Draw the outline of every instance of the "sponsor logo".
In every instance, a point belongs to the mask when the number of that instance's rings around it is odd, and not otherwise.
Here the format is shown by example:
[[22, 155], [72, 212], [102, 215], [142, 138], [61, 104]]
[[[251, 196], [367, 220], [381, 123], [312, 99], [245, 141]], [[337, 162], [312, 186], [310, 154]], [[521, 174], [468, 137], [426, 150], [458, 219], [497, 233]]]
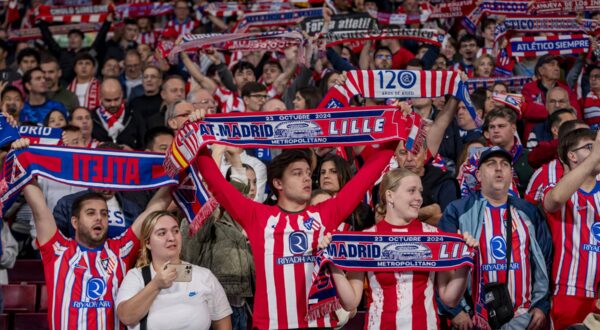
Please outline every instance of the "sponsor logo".
[[432, 253], [430, 249], [426, 246], [422, 244], [416, 243], [392, 243], [387, 245], [383, 249], [382, 256], [384, 259], [399, 260], [416, 260], [428, 259], [432, 258]]
[[400, 86], [404, 88], [409, 89], [413, 87], [416, 81], [416, 75], [414, 72], [408, 71], [404, 71], [402, 72], [401, 72], [398, 79]]
[[88, 280], [87, 285], [87, 289], [86, 293], [87, 297], [93, 300], [97, 300], [102, 297], [105, 293], [107, 287], [105, 281], [101, 278], [92, 278]]
[[292, 122], [286, 122], [278, 124], [275, 128], [274, 135], [275, 138], [297, 138], [314, 137], [322, 134], [321, 128], [316, 124], [312, 122], [306, 121], [294, 121]]
[[600, 222], [595, 222], [591, 227], [591, 232], [593, 236], [596, 241], [600, 242]]
[[301, 254], [305, 253], [308, 249], [308, 239], [306, 233], [305, 233], [301, 231], [295, 231], [289, 235], [289, 239], [288, 243], [289, 245], [289, 249], [292, 254]]
[[490, 242], [492, 256], [497, 260], [504, 260], [506, 257], [506, 246], [505, 239], [501, 236], [493, 236]]

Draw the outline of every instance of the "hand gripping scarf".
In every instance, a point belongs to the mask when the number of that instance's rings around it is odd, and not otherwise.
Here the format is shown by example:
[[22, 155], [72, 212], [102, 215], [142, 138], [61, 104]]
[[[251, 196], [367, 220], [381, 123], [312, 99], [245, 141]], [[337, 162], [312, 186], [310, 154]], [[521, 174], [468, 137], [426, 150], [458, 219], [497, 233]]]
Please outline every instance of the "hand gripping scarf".
[[133, 191], [154, 189], [167, 185], [174, 185], [179, 182], [165, 175], [162, 165], [164, 159], [164, 155], [140, 152], [129, 152], [114, 150], [106, 150], [44, 146], [29, 146], [28, 148], [9, 151], [4, 166], [4, 177], [9, 188], [6, 194], [2, 196], [1, 201], [7, 205], [6, 201], [14, 199], [19, 191], [35, 176], [42, 176], [49, 179], [66, 184], [99, 189]]
[[538, 57], [547, 54], [558, 55], [587, 53], [590, 48], [590, 43], [589, 36], [582, 34], [569, 34], [567, 35], [541, 36], [530, 36], [511, 38], [507, 48], [508, 56], [515, 57]]
[[292, 148], [322, 146], [349, 146], [371, 144], [379, 144], [395, 140], [419, 140], [423, 138], [419, 116], [415, 114], [405, 115], [396, 107], [378, 107], [344, 108], [331, 111], [323, 109], [286, 112], [256, 113], [233, 113], [226, 115], [209, 115], [203, 121], [189, 122], [180, 129], [168, 151], [164, 166], [169, 175], [174, 176], [189, 166], [201, 148], [210, 143], [217, 143], [246, 148], [250, 147], [275, 148]]
[[500, 1], [494, 0], [484, 0], [472, 9], [463, 19], [463, 25], [471, 34], [475, 34], [477, 27], [480, 23], [483, 16], [486, 15], [502, 15], [507, 16], [522, 15], [526, 15], [530, 1], [526, 0]]
[[12, 127], [7, 121], [4, 115], [0, 114], [0, 148], [22, 137], [30, 139], [30, 144], [58, 145], [61, 141], [62, 135], [62, 130], [57, 128], [33, 126], [28, 126]]
[[449, 94], [464, 102], [469, 112], [480, 127], [481, 123], [471, 102], [468, 90], [457, 72], [451, 71], [421, 71], [399, 70], [356, 70], [347, 72], [347, 81], [342, 85], [337, 85], [331, 88], [318, 107], [332, 108], [348, 106], [351, 98], [358, 95], [368, 98], [434, 98], [444, 96]]
[[367, 271], [388, 272], [419, 271], [445, 271], [457, 269], [466, 266], [473, 268], [474, 262], [475, 250], [467, 246], [460, 235], [454, 234], [430, 233], [426, 235], [417, 235], [406, 233], [380, 234], [368, 233], [340, 232], [332, 235], [332, 241], [327, 248], [319, 251], [316, 257], [311, 286], [308, 299], [307, 319], [316, 319], [336, 310], [340, 307], [333, 278], [327, 265], [332, 264], [345, 271]]

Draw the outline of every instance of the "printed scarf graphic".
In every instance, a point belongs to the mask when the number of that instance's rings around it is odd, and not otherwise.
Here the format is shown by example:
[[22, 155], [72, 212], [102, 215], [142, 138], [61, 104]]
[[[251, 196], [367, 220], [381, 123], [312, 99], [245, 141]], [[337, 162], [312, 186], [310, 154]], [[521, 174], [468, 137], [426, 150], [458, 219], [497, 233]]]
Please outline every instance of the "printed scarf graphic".
[[339, 305], [334, 282], [331, 274], [326, 266], [330, 263], [345, 271], [364, 271], [391, 272], [414, 271], [447, 271], [467, 266], [473, 269], [475, 250], [467, 246], [460, 235], [452, 234], [431, 233], [425, 236], [402, 233], [384, 234], [340, 232], [332, 235], [332, 240], [327, 249], [321, 250], [317, 253], [313, 274], [312, 285], [309, 292], [307, 319], [315, 319], [335, 310]]
[[450, 71], [422, 71], [400, 70], [356, 70], [347, 72], [347, 79], [345, 84], [332, 87], [323, 99], [319, 107], [330, 108], [349, 106], [350, 99], [356, 95], [360, 95], [366, 98], [434, 98], [447, 95], [451, 95], [464, 102], [469, 112], [479, 126], [482, 122], [478, 117], [472, 104], [468, 90], [462, 81], [458, 72]]
[[[243, 50], [247, 51], [252, 50], [257, 50], [282, 51], [293, 46], [302, 46], [304, 41], [302, 34], [298, 32], [277, 32], [249, 33], [224, 33], [187, 35], [183, 37], [182, 43], [174, 47], [169, 53], [169, 58], [172, 62], [178, 53], [206, 48], [215, 48], [221, 50], [225, 50], [234, 51]], [[304, 51], [299, 51], [300, 55]]]
[[508, 56], [515, 57], [537, 57], [548, 54], [556, 55], [575, 54], [588, 53], [590, 46], [589, 36], [582, 34], [569, 34], [567, 35], [543, 36], [530, 36], [511, 38], [507, 50]]
[[579, 32], [583, 32], [589, 34], [596, 34], [600, 26], [597, 21], [589, 19], [583, 19], [579, 20], [575, 17], [526, 17], [507, 17], [503, 22], [496, 25], [495, 32], [495, 42], [509, 33], [514, 32], [536, 33], [534, 32], [570, 32], [574, 33]]
[[110, 150], [92, 150], [81, 148], [69, 148], [39, 145], [9, 152], [4, 165], [4, 178], [9, 187], [7, 192], [0, 198], [6, 208], [10, 204], [6, 202], [13, 200], [21, 189], [35, 176], [41, 176], [45, 178], [66, 184], [97, 189], [132, 191], [155, 189], [167, 185], [176, 185], [178, 181], [165, 175], [162, 165], [164, 159], [163, 155], [140, 152], [130, 152]]
[[246, 148], [250, 147], [265, 148], [290, 148], [324, 146], [347, 146], [383, 143], [396, 140], [417, 139], [423, 135], [420, 125], [420, 118], [417, 114], [404, 115], [397, 107], [378, 107], [346, 108], [329, 111], [325, 109], [308, 110], [289, 112], [274, 112], [266, 114], [240, 113], [207, 116], [203, 121], [189, 122], [180, 129], [168, 151], [165, 161], [165, 169], [169, 175], [174, 176], [187, 168], [203, 146], [210, 143], [217, 143]]
[[244, 32], [254, 27], [261, 27], [286, 26], [298, 24], [304, 17], [323, 17], [323, 8], [306, 8], [308, 9], [284, 10], [286, 11], [271, 12], [247, 13], [235, 27], [233, 32]]

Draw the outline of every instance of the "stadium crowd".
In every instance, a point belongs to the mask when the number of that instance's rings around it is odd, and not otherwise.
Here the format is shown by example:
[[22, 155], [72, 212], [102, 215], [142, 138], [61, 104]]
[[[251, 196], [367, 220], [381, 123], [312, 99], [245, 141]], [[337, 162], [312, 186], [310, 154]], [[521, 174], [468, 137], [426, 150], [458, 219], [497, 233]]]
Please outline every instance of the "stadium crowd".
[[[600, 6], [595, 1], [463, 0], [358, 0], [188, 1], [10, 0], [0, 3], [0, 112], [1, 217], [0, 308], [12, 305], [13, 267], [20, 260], [36, 260], [42, 264], [47, 318], [36, 327], [55, 329], [280, 329], [331, 328], [412, 329], [600, 329], [600, 116]], [[5, 326], [17, 324], [13, 310]]]

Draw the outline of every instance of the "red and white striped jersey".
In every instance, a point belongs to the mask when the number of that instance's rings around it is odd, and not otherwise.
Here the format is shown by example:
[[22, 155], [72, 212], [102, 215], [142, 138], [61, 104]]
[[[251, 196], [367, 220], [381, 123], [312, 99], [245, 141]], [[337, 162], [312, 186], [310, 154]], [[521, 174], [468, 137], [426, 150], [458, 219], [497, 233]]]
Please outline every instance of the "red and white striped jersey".
[[150, 31], [146, 32], [140, 32], [136, 41], [139, 44], [145, 44], [150, 46], [153, 47], [155, 46], [158, 39], [157, 35], [159, 34], [155, 31]]
[[[507, 206], [494, 207], [488, 204], [485, 209], [485, 217], [479, 241], [480, 245], [479, 259], [484, 284], [495, 282], [506, 283], [506, 269], [507, 255], [506, 232]], [[527, 311], [531, 304], [532, 285], [530, 255], [530, 234], [527, 225], [520, 217], [518, 213], [513, 210], [511, 214], [512, 220], [512, 242], [511, 263], [508, 282], [508, 289], [514, 304], [514, 310], [523, 312]]]
[[[561, 295], [596, 298], [597, 294], [596, 290], [600, 277], [600, 224], [600, 181], [597, 181], [595, 188], [591, 192], [586, 192], [580, 189], [575, 193], [559, 211], [553, 213], [547, 212], [548, 221], [552, 236], [554, 251], [553, 267], [554, 295]], [[549, 192], [554, 186], [546, 187], [545, 193]]]
[[[367, 272], [370, 296], [365, 326], [366, 329], [439, 329], [439, 321], [437, 313], [437, 305], [435, 299], [435, 272]], [[403, 226], [395, 226], [383, 220], [374, 226], [364, 232], [388, 233], [401, 232], [415, 234], [424, 234], [439, 231], [434, 227], [415, 219], [410, 224]]]
[[182, 23], [178, 22], [175, 18], [167, 22], [165, 26], [165, 29], [172, 28], [180, 35], [190, 34], [194, 30], [199, 26], [199, 22], [190, 18], [188, 18]]
[[306, 320], [307, 310], [307, 299], [311, 285], [315, 259], [318, 243], [325, 233], [332, 231], [350, 215], [366, 191], [370, 189], [393, 153], [391, 149], [374, 153], [352, 180], [343, 187], [336, 197], [316, 205], [312, 205], [299, 212], [288, 212], [277, 206], [271, 206], [257, 203], [245, 197], [225, 180], [209, 154], [204, 149], [196, 160], [196, 164], [213, 195], [217, 200], [245, 230], [248, 236], [253, 253], [256, 272], [256, 288], [253, 318], [253, 328], [262, 329], [283, 329], [325, 327], [335, 327], [337, 320], [333, 314], [314, 320]]
[[242, 99], [238, 94], [231, 91], [225, 88], [217, 87], [214, 94], [214, 98], [216, 99], [219, 104], [220, 109], [221, 113], [242, 112], [246, 111], [244, 103]]
[[536, 205], [542, 202], [545, 188], [550, 185], [554, 185], [562, 177], [564, 172], [564, 168], [562, 164], [558, 159], [554, 159], [536, 170], [530, 179], [528, 186], [526, 190], [525, 199], [532, 204]]
[[132, 230], [129, 229], [118, 238], [108, 239], [102, 247], [95, 249], [88, 249], [80, 245], [74, 240], [65, 238], [58, 230], [50, 240], [40, 247], [43, 263], [48, 296], [48, 319], [51, 329], [123, 329], [117, 317], [114, 303], [118, 288], [126, 273], [136, 260], [139, 242]]

